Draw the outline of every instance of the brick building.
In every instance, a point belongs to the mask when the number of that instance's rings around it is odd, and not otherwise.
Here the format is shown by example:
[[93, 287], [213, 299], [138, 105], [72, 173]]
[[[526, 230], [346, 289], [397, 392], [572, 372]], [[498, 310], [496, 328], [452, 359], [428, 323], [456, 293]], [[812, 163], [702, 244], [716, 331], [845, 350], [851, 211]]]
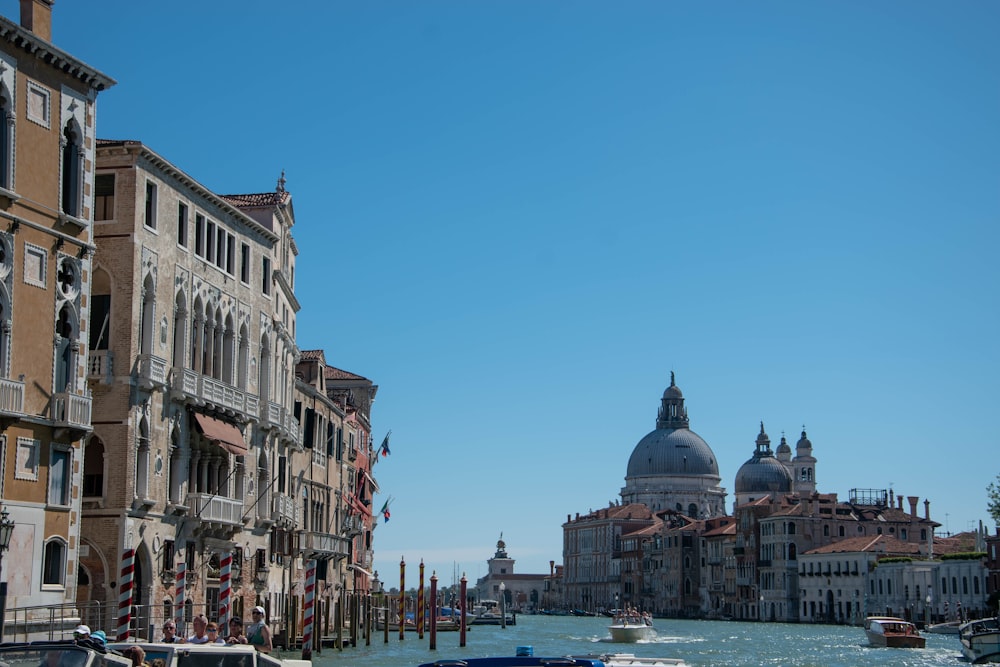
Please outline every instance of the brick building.
[[[15, 524], [10, 549], [3, 561], [9, 606], [37, 605], [43, 609], [23, 630], [52, 629], [47, 607], [66, 610], [71, 617], [78, 596], [76, 572], [82, 553], [79, 507], [82, 440], [91, 429], [91, 398], [87, 388], [86, 366], [89, 325], [93, 231], [96, 100], [99, 92], [115, 84], [113, 80], [51, 44], [51, 0], [22, 0], [20, 25], [0, 16], [0, 443], [3, 461], [0, 495]], [[72, 626], [73, 618], [58, 621], [56, 632]]]

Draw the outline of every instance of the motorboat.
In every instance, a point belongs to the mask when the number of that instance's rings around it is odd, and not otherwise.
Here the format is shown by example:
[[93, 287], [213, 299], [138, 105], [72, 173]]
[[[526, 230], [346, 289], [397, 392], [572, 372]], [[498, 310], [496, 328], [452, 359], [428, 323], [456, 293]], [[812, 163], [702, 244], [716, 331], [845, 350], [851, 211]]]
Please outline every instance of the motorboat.
[[959, 637], [962, 647], [962, 652], [966, 659], [973, 663], [1000, 662], [1000, 624], [995, 616], [970, 621], [960, 626]]
[[311, 660], [284, 659], [259, 651], [249, 644], [222, 644], [160, 643], [137, 641], [139, 642], [114, 642], [109, 644], [109, 648], [120, 652], [133, 646], [140, 646], [145, 653], [144, 662], [153, 665], [159, 665], [158, 660], [162, 660], [163, 667], [312, 667]]
[[960, 628], [964, 623], [964, 621], [950, 621], [926, 626], [923, 631], [926, 633], [937, 634], [949, 634], [958, 635]]
[[7, 643], [0, 645], [0, 665], [13, 666], [38, 667], [132, 667], [131, 660], [106, 648], [100, 641], [88, 639], [73, 641], [37, 641], [29, 643]]
[[642, 614], [632, 613], [616, 616], [609, 628], [612, 642], [625, 643], [632, 643], [649, 640], [655, 634], [651, 616], [647, 613]]
[[578, 655], [569, 656], [578, 659], [592, 659], [599, 660], [607, 667], [687, 667], [685, 660], [678, 658], [664, 658], [637, 656], [631, 653], [604, 653], [602, 654]]
[[870, 616], [865, 619], [864, 627], [869, 642], [872, 646], [898, 648], [925, 648], [926, 638], [921, 635], [914, 624], [898, 617], [878, 616]]

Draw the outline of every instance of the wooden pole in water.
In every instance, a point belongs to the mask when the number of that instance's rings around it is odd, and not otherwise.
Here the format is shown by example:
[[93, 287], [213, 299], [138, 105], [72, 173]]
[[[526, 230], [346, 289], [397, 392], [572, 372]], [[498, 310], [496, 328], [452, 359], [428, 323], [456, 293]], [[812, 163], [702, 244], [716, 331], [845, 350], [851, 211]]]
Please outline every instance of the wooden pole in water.
[[430, 627], [429, 650], [436, 650], [437, 592], [437, 587], [438, 579], [435, 572], [432, 572], [430, 580]]
[[400, 567], [400, 581], [399, 604], [398, 616], [399, 628], [399, 637], [400, 641], [404, 640], [405, 622], [405, 561], [401, 556]]
[[419, 585], [417, 594], [416, 625], [417, 633], [419, 639], [423, 639], [424, 631], [424, 564], [422, 558], [419, 564]]
[[465, 573], [463, 572], [460, 582], [460, 594], [461, 598], [460, 605], [461, 620], [460, 631], [460, 647], [466, 647], [466, 607], [467, 585], [467, 581]]

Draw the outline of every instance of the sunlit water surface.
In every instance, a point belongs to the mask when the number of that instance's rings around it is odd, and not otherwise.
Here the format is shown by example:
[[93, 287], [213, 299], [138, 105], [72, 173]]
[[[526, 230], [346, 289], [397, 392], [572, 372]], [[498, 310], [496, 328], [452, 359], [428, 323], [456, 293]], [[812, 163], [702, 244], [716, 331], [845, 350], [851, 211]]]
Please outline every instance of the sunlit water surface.
[[372, 636], [370, 646], [361, 639], [358, 647], [346, 647], [341, 651], [328, 648], [313, 656], [316, 667], [331, 667], [335, 664], [374, 665], [380, 667], [411, 667], [438, 660], [514, 655], [518, 646], [531, 646], [535, 656], [559, 656], [608, 652], [630, 652], [639, 656], [683, 658], [689, 666], [743, 666], [857, 667], [891, 665], [895, 666], [968, 665], [961, 655], [959, 641], [955, 635], [927, 635], [926, 649], [890, 649], [869, 647], [861, 627], [656, 619], [657, 634], [652, 640], [634, 644], [611, 644], [607, 627], [610, 619], [598, 617], [562, 617], [521, 615], [514, 626], [473, 626], [468, 633], [465, 648], [459, 647], [459, 632], [438, 633], [436, 651], [429, 650], [429, 633], [420, 640], [415, 632], [407, 632], [403, 642], [392, 631], [386, 644], [381, 633]]

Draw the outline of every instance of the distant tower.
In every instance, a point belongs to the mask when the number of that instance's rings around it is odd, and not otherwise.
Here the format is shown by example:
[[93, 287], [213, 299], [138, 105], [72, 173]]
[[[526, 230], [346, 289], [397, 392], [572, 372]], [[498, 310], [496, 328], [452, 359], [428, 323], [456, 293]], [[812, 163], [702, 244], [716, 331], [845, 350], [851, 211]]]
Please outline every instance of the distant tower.
[[514, 559], [509, 558], [506, 550], [506, 546], [501, 533], [500, 538], [497, 543], [497, 548], [493, 557], [488, 560], [488, 577], [492, 579], [514, 574]]
[[792, 465], [794, 485], [794, 491], [800, 494], [810, 494], [816, 491], [816, 459], [812, 453], [812, 446], [804, 428], [796, 447], [796, 455], [792, 461]]

